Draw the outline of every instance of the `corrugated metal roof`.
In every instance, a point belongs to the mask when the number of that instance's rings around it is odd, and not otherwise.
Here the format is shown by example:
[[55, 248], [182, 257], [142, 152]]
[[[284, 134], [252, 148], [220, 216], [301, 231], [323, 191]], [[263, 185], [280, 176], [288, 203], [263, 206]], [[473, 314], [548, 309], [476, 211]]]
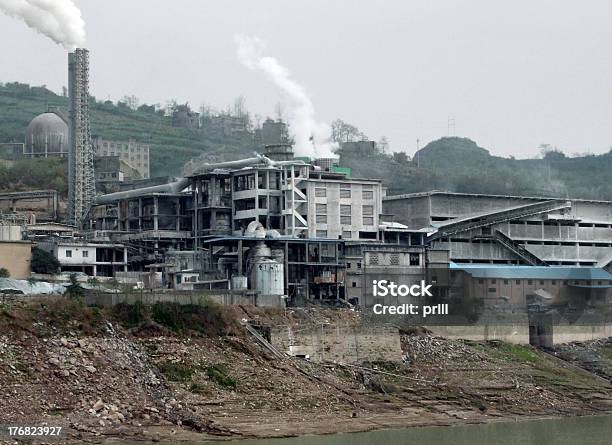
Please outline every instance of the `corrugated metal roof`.
[[548, 279], [571, 280], [612, 280], [612, 275], [603, 269], [595, 267], [531, 266], [496, 265], [484, 264], [462, 264], [450, 263], [450, 270], [462, 270], [468, 273], [475, 278], [527, 279]]

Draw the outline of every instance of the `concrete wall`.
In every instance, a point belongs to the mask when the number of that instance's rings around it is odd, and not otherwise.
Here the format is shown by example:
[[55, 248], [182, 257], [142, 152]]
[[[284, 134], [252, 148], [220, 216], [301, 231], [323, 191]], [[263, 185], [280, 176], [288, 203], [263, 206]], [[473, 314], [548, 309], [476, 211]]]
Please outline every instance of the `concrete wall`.
[[493, 325], [476, 325], [454, 326], [424, 326], [436, 336], [452, 339], [461, 339], [475, 341], [497, 340], [515, 344], [529, 344], [529, 325], [526, 323], [513, 323], [515, 324]]
[[139, 302], [147, 305], [159, 302], [166, 302], [184, 305], [190, 304], [197, 305], [203, 304], [208, 300], [224, 305], [240, 304], [249, 305], [255, 305], [256, 301], [254, 295], [243, 292], [231, 291], [183, 291], [151, 293], [146, 291], [141, 292], [135, 291], [134, 293], [126, 294], [121, 294], [101, 293], [91, 292], [87, 293], [85, 301], [89, 305], [95, 305], [105, 307], [110, 307], [120, 303], [132, 304]]
[[593, 325], [567, 325], [563, 324], [559, 325], [554, 325], [552, 329], [552, 345], [574, 342], [581, 342], [612, 337], [612, 323], [607, 324]]
[[274, 347], [290, 355], [309, 356], [311, 360], [318, 362], [329, 361], [343, 363], [356, 363], [381, 360], [388, 361], [400, 361], [402, 357], [399, 332], [397, 328], [382, 326], [354, 326], [322, 325], [309, 328], [301, 326], [297, 329], [287, 326], [274, 328], [271, 333], [271, 342]]
[[33, 245], [28, 241], [0, 241], [0, 268], [4, 268], [8, 270], [11, 278], [20, 279], [30, 278], [31, 251]]

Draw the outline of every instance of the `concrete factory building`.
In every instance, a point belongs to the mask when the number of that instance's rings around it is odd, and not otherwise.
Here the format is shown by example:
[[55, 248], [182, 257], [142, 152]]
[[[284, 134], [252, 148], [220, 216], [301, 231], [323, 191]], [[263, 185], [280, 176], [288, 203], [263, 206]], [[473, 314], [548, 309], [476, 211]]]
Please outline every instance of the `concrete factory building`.
[[432, 248], [449, 250], [451, 260], [456, 263], [514, 264], [540, 266], [569, 266], [608, 267], [612, 260], [612, 202], [576, 199], [569, 199], [453, 193], [433, 191], [432, 192], [383, 197], [383, 213], [394, 215], [395, 220], [413, 229], [425, 229], [429, 231], [428, 242]]
[[69, 129], [68, 125], [60, 115], [49, 111], [35, 117], [29, 124], [26, 129], [24, 150], [23, 155], [27, 157], [67, 157], [69, 149]]
[[150, 148], [149, 144], [141, 143], [131, 139], [126, 141], [121, 141], [104, 139], [99, 136], [92, 136], [92, 145], [94, 150], [95, 156], [101, 157], [112, 156], [118, 156], [120, 159], [139, 172], [141, 178], [146, 179], [150, 178], [150, 160], [149, 156]]

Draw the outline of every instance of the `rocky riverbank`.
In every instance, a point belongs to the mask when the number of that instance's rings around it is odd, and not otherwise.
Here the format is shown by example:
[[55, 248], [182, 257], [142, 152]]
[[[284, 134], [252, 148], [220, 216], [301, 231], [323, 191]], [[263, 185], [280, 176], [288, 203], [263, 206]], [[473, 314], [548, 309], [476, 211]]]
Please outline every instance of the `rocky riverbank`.
[[601, 356], [599, 378], [579, 367], [579, 362], [567, 363], [531, 348], [500, 343], [481, 343], [438, 339], [423, 331], [401, 334], [403, 361], [352, 364], [314, 363], [299, 358], [278, 358], [243, 330], [238, 320], [255, 318], [262, 326], [282, 323], [359, 322], [353, 312], [326, 310], [269, 311], [246, 307], [197, 309], [193, 312], [170, 306], [153, 309], [125, 307], [110, 311], [87, 307], [65, 298], [47, 298], [24, 302], [6, 303], [0, 306], [0, 425], [39, 425], [64, 426], [65, 443], [102, 443], [110, 439], [168, 441], [262, 437], [341, 432], [416, 425], [441, 425], [546, 416], [596, 415], [612, 412], [612, 387], [608, 380], [611, 343], [578, 346]]

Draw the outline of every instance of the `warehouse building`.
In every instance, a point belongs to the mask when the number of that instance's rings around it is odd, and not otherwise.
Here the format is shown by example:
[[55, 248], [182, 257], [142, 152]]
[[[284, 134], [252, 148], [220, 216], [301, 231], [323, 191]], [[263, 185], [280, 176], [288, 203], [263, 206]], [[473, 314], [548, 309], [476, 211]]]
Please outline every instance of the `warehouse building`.
[[512, 264], [518, 265], [608, 267], [612, 259], [612, 202], [591, 200], [470, 194], [432, 191], [432, 192], [383, 197], [383, 213], [394, 215], [395, 221], [402, 223], [413, 229], [423, 229], [429, 231], [428, 242], [432, 248], [449, 250], [451, 260], [456, 263]]

